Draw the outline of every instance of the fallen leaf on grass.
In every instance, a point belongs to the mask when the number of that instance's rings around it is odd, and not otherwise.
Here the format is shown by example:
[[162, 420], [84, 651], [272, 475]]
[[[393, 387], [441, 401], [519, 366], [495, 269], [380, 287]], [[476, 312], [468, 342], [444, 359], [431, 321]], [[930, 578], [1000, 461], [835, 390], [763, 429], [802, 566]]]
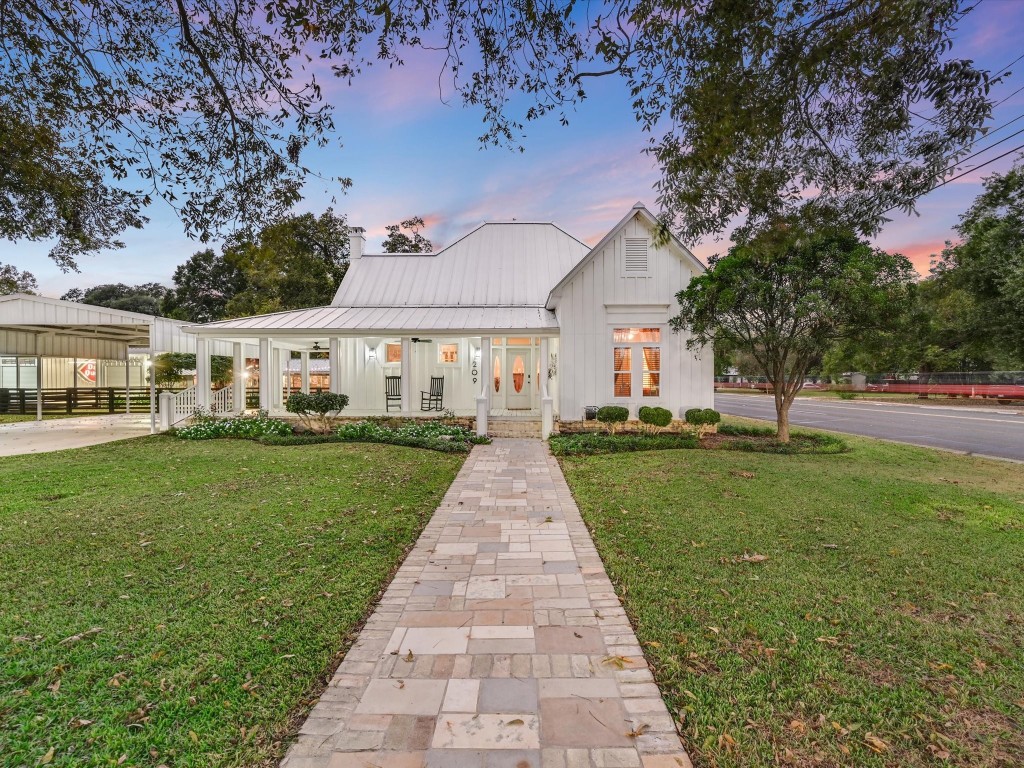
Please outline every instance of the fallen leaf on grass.
[[880, 754], [884, 753], [889, 749], [889, 745], [884, 740], [869, 732], [864, 737], [864, 744], [874, 752]]
[[82, 718], [75, 718], [68, 723], [69, 727], [74, 729], [86, 727], [92, 724], [95, 721]]
[[803, 721], [799, 720], [792, 720], [789, 725], [789, 729], [795, 733], [800, 734], [804, 734], [806, 731], [806, 725]]
[[815, 638], [816, 642], [829, 645], [836, 646], [840, 644], [838, 637], [832, 636], [820, 636]]
[[745, 553], [737, 558], [736, 557], [736, 562], [758, 563], [763, 562], [769, 559], [767, 555], [755, 553]]
[[59, 642], [62, 645], [69, 645], [80, 641], [88, 637], [93, 636], [102, 632], [102, 627], [93, 627], [88, 630], [71, 636]]
[[51, 747], [38, 761], [38, 765], [46, 765], [52, 762], [55, 755], [55, 748]]

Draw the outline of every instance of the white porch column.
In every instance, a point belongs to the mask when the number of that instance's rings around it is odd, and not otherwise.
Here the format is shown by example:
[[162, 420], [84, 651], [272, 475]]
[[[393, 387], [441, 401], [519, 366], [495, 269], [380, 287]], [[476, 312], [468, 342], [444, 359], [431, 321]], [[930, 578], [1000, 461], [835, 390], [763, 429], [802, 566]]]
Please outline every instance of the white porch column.
[[330, 392], [341, 395], [341, 338], [337, 337], [331, 337], [329, 341]]
[[405, 415], [410, 413], [411, 391], [410, 393], [411, 383], [412, 361], [411, 355], [412, 345], [411, 338], [404, 336], [401, 340], [401, 365], [400, 369], [401, 381], [401, 412]]
[[300, 380], [301, 392], [304, 394], [309, 394], [310, 390], [309, 359], [309, 353], [304, 351], [300, 353]]
[[130, 398], [130, 354], [126, 353], [125, 365], [126, 403], [126, 409], [125, 413], [130, 415], [131, 411]]
[[493, 365], [491, 359], [491, 336], [483, 336], [481, 340], [480, 356], [481, 388], [476, 399], [477, 412], [476, 429], [477, 436], [486, 436], [488, 429], [488, 419], [490, 408], [490, 394], [493, 377]]
[[554, 426], [553, 421], [553, 398], [550, 397], [548, 387], [549, 341], [548, 337], [542, 337], [540, 341], [540, 368], [539, 372], [540, 378], [541, 412], [542, 417], [541, 438], [546, 439], [552, 434]]
[[245, 361], [244, 344], [235, 341], [232, 346], [233, 357], [232, 378], [232, 412], [241, 413], [245, 411], [246, 377], [245, 379], [246, 370]]
[[271, 394], [272, 390], [271, 385], [272, 378], [271, 367], [271, 354], [272, 340], [269, 338], [260, 338], [259, 343], [259, 408], [265, 411], [269, 411], [271, 407]]
[[272, 347], [272, 381], [271, 400], [273, 408], [280, 408], [282, 404], [282, 389], [283, 385], [282, 368], [282, 351], [280, 347]]
[[211, 370], [208, 339], [199, 335], [196, 340], [196, 360], [197, 372], [196, 395], [196, 408], [205, 411], [209, 411], [211, 406]]

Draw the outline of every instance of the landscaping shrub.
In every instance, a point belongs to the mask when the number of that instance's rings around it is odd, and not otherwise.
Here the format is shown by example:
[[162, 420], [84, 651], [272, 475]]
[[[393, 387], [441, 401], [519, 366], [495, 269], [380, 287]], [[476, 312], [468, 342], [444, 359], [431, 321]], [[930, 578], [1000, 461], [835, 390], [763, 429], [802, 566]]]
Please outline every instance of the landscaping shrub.
[[685, 419], [687, 423], [697, 426], [708, 425], [715, 425], [719, 423], [721, 419], [720, 413], [713, 409], [709, 408], [703, 409], [698, 408], [688, 409], [685, 413]]
[[597, 433], [579, 433], [577, 434], [552, 436], [549, 440], [550, 451], [557, 456], [569, 456], [670, 449], [691, 449], [699, 447], [699, 442], [696, 436], [677, 434], [641, 435], [616, 435]]
[[638, 414], [639, 420], [650, 427], [657, 428], [663, 428], [668, 426], [672, 420], [672, 413], [667, 409], [659, 407], [644, 406], [639, 409]]
[[850, 391], [838, 391], [837, 394], [840, 399], [845, 400], [853, 400], [857, 398], [857, 393]]
[[[440, 420], [420, 421], [413, 421], [391, 426], [386, 426], [378, 421], [365, 420], [338, 425], [334, 434], [341, 440], [350, 441], [374, 442], [427, 448], [449, 452], [467, 452], [471, 444], [485, 444], [490, 442], [488, 438], [478, 436], [467, 428]], [[462, 446], [455, 451], [443, 446]]]
[[272, 435], [279, 436], [288, 436], [293, 434], [292, 426], [281, 420], [269, 418], [265, 411], [261, 411], [256, 414], [235, 416], [227, 419], [222, 419], [202, 414], [197, 415], [193, 423], [174, 431], [175, 436], [182, 439], [193, 440], [224, 438], [258, 438]]
[[[312, 431], [319, 431], [326, 432], [330, 430], [330, 420], [328, 414], [336, 414], [344, 409], [350, 403], [347, 395], [331, 392], [320, 392], [311, 394], [301, 393], [294, 393], [289, 396], [286, 402], [286, 410], [299, 416], [305, 426]], [[319, 424], [314, 425], [314, 416], [319, 420]]]
[[627, 422], [629, 415], [628, 408], [621, 406], [603, 406], [597, 410], [597, 420], [605, 424], [610, 434], [614, 433], [617, 424]]

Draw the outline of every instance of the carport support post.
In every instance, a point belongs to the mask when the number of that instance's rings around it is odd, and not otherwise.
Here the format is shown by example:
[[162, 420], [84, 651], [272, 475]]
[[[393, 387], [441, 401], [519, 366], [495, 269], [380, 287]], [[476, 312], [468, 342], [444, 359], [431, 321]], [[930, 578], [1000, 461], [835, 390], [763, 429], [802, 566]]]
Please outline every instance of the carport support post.
[[300, 354], [300, 386], [302, 394], [309, 394], [310, 388], [309, 365], [309, 353], [303, 350]]
[[271, 345], [272, 343], [270, 338], [260, 338], [259, 343], [259, 409], [269, 412], [271, 403], [270, 402], [271, 384], [272, 378], [271, 369]]
[[130, 400], [130, 353], [126, 353], [125, 364], [125, 379], [126, 405], [126, 409], [125, 413], [130, 415], [131, 411]]
[[410, 337], [401, 337], [401, 364], [400, 368], [401, 382], [401, 410], [404, 416], [410, 414], [412, 360], [411, 356], [412, 350], [412, 343]]
[[245, 411], [246, 407], [245, 399], [246, 395], [245, 362], [244, 345], [238, 342], [232, 344], [233, 357], [232, 390], [232, 411], [236, 413], [241, 413]]
[[151, 434], [156, 434], [156, 394], [155, 371], [155, 358], [151, 348], [147, 358], [146, 366], [149, 376], [150, 412], [150, 420]]
[[[36, 421], [42, 421], [43, 417], [42, 370], [42, 357], [37, 355], [36, 360], [37, 388], [36, 411]], [[20, 365], [18, 371], [20, 375]]]
[[330, 392], [338, 394], [341, 394], [341, 338], [337, 337], [333, 337], [329, 339], [329, 378]]
[[196, 395], [196, 409], [205, 412], [209, 412], [211, 404], [211, 377], [209, 347], [208, 339], [199, 335], [196, 340], [196, 360], [197, 372]]

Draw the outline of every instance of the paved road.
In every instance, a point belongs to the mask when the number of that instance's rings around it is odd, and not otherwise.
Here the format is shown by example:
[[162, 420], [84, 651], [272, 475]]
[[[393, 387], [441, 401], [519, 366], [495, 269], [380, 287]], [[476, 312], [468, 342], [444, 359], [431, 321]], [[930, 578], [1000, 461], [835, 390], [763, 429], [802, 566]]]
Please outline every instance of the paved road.
[[[1011, 412], [937, 406], [891, 405], [867, 402], [843, 401], [825, 402], [798, 398], [790, 410], [790, 424], [819, 428], [983, 455], [1024, 461], [1024, 415]], [[768, 396], [715, 393], [716, 409], [726, 414], [771, 420], [775, 420], [774, 399]]]

